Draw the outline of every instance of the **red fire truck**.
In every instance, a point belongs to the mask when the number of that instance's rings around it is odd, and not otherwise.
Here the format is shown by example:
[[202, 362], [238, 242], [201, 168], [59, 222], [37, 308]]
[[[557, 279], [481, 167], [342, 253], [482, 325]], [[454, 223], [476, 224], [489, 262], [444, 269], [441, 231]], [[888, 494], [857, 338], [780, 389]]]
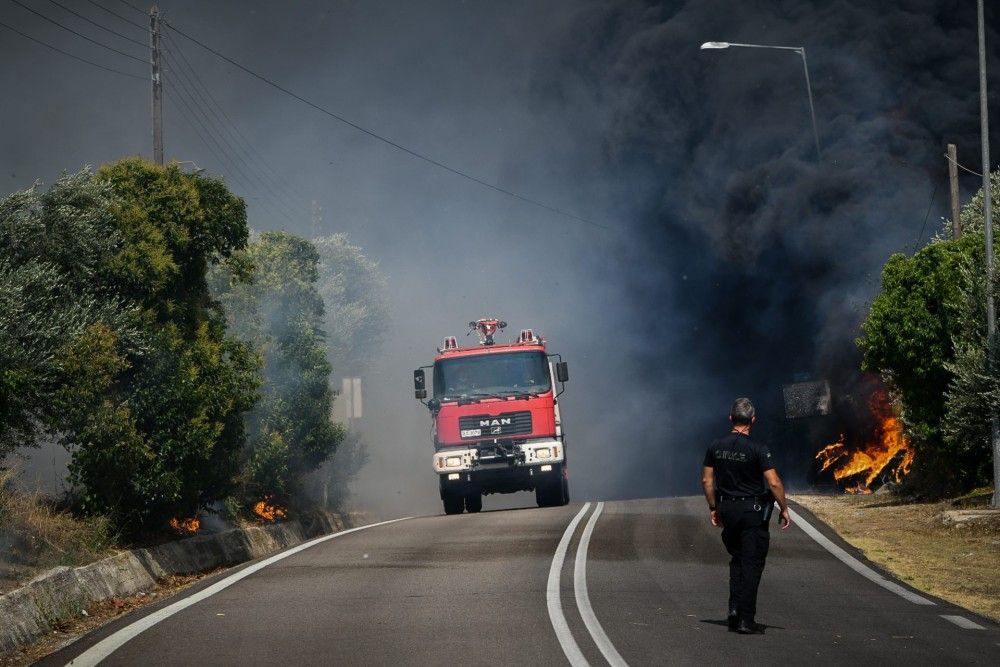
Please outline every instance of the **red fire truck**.
[[[566, 449], [558, 399], [568, 378], [568, 367], [558, 354], [547, 354], [545, 341], [527, 328], [510, 344], [497, 344], [494, 337], [506, 328], [506, 323], [492, 317], [470, 322], [470, 332], [478, 335], [479, 345], [460, 348], [454, 335], [446, 338], [432, 364], [414, 371], [415, 397], [428, 407], [432, 415], [433, 469], [439, 475], [440, 493], [446, 515], [481, 511], [483, 494], [534, 491], [538, 506], [557, 506], [569, 503]], [[432, 369], [432, 397], [428, 399], [425, 369]]]

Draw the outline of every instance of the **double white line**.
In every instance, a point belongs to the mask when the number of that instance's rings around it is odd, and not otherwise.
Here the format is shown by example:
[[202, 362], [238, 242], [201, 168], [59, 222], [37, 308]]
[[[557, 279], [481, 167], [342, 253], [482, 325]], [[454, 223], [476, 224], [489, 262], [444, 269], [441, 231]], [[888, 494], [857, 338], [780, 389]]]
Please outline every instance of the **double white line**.
[[[569, 546], [577, 527], [592, 505], [588, 501], [567, 527], [558, 545], [551, 563], [547, 584], [547, 605], [549, 617], [558, 640], [570, 664], [575, 667], [589, 665], [570, 630], [562, 609], [560, 584], [561, 572]], [[587, 554], [591, 537], [598, 518], [604, 507], [604, 502], [598, 502], [583, 531], [577, 549], [574, 566], [574, 591], [576, 604], [588, 632], [607, 662], [614, 667], [623, 667], [627, 665], [608, 637], [597, 619], [590, 602], [586, 578]]]

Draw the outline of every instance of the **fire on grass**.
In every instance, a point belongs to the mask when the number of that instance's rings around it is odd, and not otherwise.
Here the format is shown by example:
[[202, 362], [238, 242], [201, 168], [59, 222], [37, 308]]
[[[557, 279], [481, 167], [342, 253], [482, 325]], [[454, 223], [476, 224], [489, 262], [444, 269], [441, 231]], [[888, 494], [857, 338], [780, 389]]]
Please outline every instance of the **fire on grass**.
[[814, 456], [821, 464], [820, 472], [830, 471], [837, 482], [843, 485], [845, 492], [869, 494], [873, 492], [878, 484], [889, 482], [899, 483], [910, 470], [915, 456], [904, 434], [902, 422], [895, 413], [887, 392], [881, 388], [873, 394], [869, 405], [876, 422], [871, 433], [858, 445], [846, 442], [843, 434], [838, 442], [827, 445]]
[[169, 525], [175, 530], [181, 533], [188, 534], [195, 534], [200, 528], [200, 520], [196, 517], [184, 519], [175, 518], [169, 519]]
[[273, 497], [269, 496], [255, 503], [254, 510], [255, 514], [267, 521], [276, 521], [274, 520], [285, 518], [287, 514], [287, 510], [279, 506], [272, 504]]

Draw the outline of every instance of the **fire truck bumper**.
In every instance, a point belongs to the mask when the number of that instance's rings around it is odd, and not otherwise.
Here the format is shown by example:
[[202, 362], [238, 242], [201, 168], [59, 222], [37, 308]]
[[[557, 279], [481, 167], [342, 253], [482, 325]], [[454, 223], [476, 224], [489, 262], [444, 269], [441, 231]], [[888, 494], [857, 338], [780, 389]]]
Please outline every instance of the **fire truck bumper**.
[[563, 441], [553, 439], [533, 441], [519, 445], [518, 456], [513, 460], [490, 456], [488, 447], [483, 450], [477, 449], [445, 450], [434, 455], [434, 469], [439, 475], [442, 492], [508, 493], [535, 489], [539, 484], [563, 474], [565, 457]]
[[495, 451], [484, 444], [477, 448], [461, 449], [445, 449], [434, 454], [433, 465], [435, 472], [442, 474], [458, 473], [501, 468], [505, 469], [516, 468], [537, 467], [559, 463], [565, 459], [564, 443], [560, 440], [553, 439], [549, 440], [536, 440], [516, 445], [516, 456], [513, 460], [495, 455]]

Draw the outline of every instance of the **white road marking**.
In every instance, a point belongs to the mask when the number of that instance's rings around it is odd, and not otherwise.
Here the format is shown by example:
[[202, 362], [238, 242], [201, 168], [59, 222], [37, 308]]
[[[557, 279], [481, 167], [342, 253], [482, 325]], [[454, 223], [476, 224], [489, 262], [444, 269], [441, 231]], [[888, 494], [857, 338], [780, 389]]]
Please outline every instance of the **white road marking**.
[[560, 580], [562, 567], [568, 547], [577, 526], [590, 507], [589, 501], [581, 509], [568, 525], [558, 545], [552, 560], [547, 582], [546, 596], [548, 613], [555, 633], [563, 651], [572, 667], [579, 667], [589, 665], [570, 631], [561, 607]]
[[913, 603], [923, 605], [935, 605], [935, 603], [887, 579], [861, 562], [823, 535], [796, 512], [789, 510], [794, 520], [793, 523], [797, 524], [815, 541], [835, 557], [846, 565], [874, 583], [896, 594]]
[[941, 615], [941, 617], [964, 629], [977, 630], [985, 630], [986, 628], [960, 615]]
[[67, 664], [69, 665], [87, 667], [96, 665], [133, 638], [151, 627], [177, 613], [219, 592], [258, 571], [276, 562], [316, 545], [334, 538], [367, 529], [403, 521], [413, 517], [405, 517], [358, 527], [319, 537], [274, 555], [260, 562], [245, 568], [196, 593], [144, 617], [132, 623], [112, 634], [88, 649]]
[[577, 550], [574, 568], [574, 589], [576, 602], [580, 613], [586, 627], [604, 657], [612, 667], [626, 667], [627, 664], [611, 642], [597, 619], [590, 602], [586, 578], [586, 563], [589, 544], [596, 522], [604, 507], [604, 502], [598, 502], [583, 531]]

